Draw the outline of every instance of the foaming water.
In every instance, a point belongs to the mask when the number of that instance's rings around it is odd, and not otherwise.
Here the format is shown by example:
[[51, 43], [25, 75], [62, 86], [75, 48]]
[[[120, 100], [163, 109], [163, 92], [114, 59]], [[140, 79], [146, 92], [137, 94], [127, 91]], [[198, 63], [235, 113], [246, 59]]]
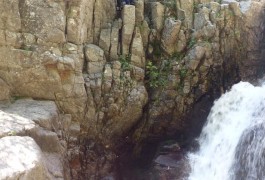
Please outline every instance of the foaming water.
[[221, 96], [221, 98], [215, 102], [207, 119], [206, 123], [198, 140], [200, 145], [200, 149], [198, 152], [188, 155], [191, 167], [191, 172], [188, 178], [190, 180], [252, 180], [265, 179], [264, 171], [265, 163], [265, 111], [265, 86], [256, 87], [246, 82], [240, 82], [232, 87], [230, 91]]

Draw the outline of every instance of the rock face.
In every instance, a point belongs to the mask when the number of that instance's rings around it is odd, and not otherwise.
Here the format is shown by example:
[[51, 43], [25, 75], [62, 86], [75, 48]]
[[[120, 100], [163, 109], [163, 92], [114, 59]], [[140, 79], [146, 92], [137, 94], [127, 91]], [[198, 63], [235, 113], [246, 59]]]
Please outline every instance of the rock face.
[[0, 172], [0, 179], [43, 179], [64, 179], [63, 164], [63, 160], [62, 158], [65, 151], [64, 142], [60, 133], [61, 127], [65, 118], [59, 117], [58, 110], [54, 102], [50, 101], [37, 101], [30, 99], [21, 99], [9, 104], [1, 105], [0, 132], [0, 147], [1, 151], [0, 156], [1, 157], [0, 164], [1, 165]]
[[[185, 117], [197, 101], [198, 103], [203, 96], [210, 93], [214, 96], [218, 97], [224, 90], [228, 88], [235, 82], [241, 79], [246, 80], [252, 80], [263, 74], [256, 65], [264, 68], [264, 64], [261, 59], [262, 55], [263, 47], [261, 40], [264, 35], [264, 22], [263, 18], [265, 13], [258, 8], [264, 7], [264, 1], [224, 1], [220, 4], [213, 1], [176, 1], [176, 3], [168, 2], [163, 3], [164, 9], [160, 8], [161, 4], [157, 2], [150, 2], [152, 7], [151, 20], [153, 29], [149, 37], [149, 47], [153, 64], [155, 66], [146, 69], [150, 83], [149, 94], [150, 99], [146, 119], [141, 121], [134, 135], [138, 142], [146, 131], [148, 131], [147, 136], [151, 138], [157, 137], [161, 137], [161, 134], [168, 135], [173, 135], [177, 128], [180, 132], [188, 125]], [[166, 16], [161, 33], [158, 25], [159, 17]], [[259, 37], [259, 40], [254, 38], [250, 37]]]
[[[243, 79], [256, 79], [263, 71], [265, 65], [262, 61], [264, 54], [264, 1], [226, 1], [196, 0], [182, 0], [158, 2], [153, 0], [137, 0], [134, 5], [125, 5], [120, 12], [116, 11], [116, 0], [81, 0], [77, 1], [63, 0], [8, 0], [0, 2], [0, 98], [1, 104], [0, 138], [12, 135], [32, 137], [39, 147], [37, 154], [41, 154], [46, 160], [42, 167], [49, 170], [44, 176], [53, 179], [98, 179], [110, 174], [118, 147], [129, 140], [137, 144], [149, 138], [173, 134], [177, 131], [182, 131], [187, 124], [185, 117], [193, 106], [204, 96], [208, 94], [219, 95], [234, 82]], [[64, 155], [64, 175], [60, 157]], [[37, 101], [32, 99], [43, 100], [49, 101]]]
[[0, 163], [1, 167], [0, 172], [0, 179], [27, 179], [31, 180], [38, 179], [43, 180], [47, 179], [45, 170], [42, 159], [42, 153], [40, 149], [33, 139], [29, 137], [23, 137], [11, 136], [9, 137], [5, 137], [0, 139], [0, 151], [1, 149], [0, 155], [1, 159]]

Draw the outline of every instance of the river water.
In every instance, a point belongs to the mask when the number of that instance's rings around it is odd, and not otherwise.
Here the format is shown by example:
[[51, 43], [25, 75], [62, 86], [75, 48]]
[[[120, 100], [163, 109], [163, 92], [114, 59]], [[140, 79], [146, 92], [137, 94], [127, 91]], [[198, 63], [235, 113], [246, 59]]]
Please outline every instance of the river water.
[[191, 172], [187, 180], [265, 180], [265, 85], [258, 86], [254, 86], [246, 82], [241, 82], [233, 86], [231, 90], [223, 95], [215, 102], [207, 119], [207, 121], [198, 140], [200, 148], [197, 152], [188, 154], [188, 158], [191, 166]]

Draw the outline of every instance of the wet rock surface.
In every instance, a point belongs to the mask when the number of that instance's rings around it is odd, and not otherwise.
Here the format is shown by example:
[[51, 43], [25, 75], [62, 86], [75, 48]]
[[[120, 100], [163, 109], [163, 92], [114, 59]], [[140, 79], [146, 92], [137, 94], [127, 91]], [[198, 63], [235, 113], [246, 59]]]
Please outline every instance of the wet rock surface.
[[[188, 159], [185, 159], [185, 157], [180, 158], [181, 155], [175, 154], [176, 155], [171, 154], [169, 155], [165, 155], [163, 162], [157, 163], [158, 164], [154, 166], [154, 170], [152, 172], [152, 176], [151, 174], [150, 179], [159, 179], [163, 180], [180, 179], [180, 180], [183, 179], [187, 178], [190, 172], [190, 168]], [[175, 163], [170, 163], [173, 162]]]
[[188, 160], [186, 154], [187, 149], [180, 147], [178, 143], [174, 140], [168, 140], [161, 143], [152, 143], [147, 146], [143, 149], [143, 153], [136, 159], [131, 159], [128, 163], [128, 156], [123, 162], [120, 166], [119, 173], [120, 171], [120, 176], [118, 179], [132, 180], [135, 179], [143, 180], [154, 179], [161, 179], [165, 180], [178, 179], [183, 179], [187, 177], [190, 172], [190, 168]]
[[264, 142], [263, 138], [264, 134], [264, 127], [265, 127], [263, 122], [261, 122], [249, 128], [244, 131], [236, 148], [235, 159], [235, 160], [232, 167], [234, 171], [234, 174], [232, 175], [232, 179], [256, 179], [258, 180], [263, 178], [264, 176], [263, 167], [264, 169], [264, 160], [263, 162], [264, 156]]

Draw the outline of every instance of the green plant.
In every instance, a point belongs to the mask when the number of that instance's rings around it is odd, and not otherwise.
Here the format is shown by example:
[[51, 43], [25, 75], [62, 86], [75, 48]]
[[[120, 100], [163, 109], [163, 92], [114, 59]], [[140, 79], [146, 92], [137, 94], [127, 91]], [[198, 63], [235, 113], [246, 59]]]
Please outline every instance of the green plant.
[[139, 29], [141, 33], [145, 31], [146, 27], [145, 27], [144, 23], [143, 23], [136, 25]]
[[121, 64], [121, 68], [122, 72], [129, 71], [131, 70], [130, 62], [131, 60], [131, 54], [127, 54], [129, 55], [121, 55], [119, 56], [119, 60]]
[[148, 83], [150, 87], [155, 88], [160, 87], [164, 87], [166, 84], [166, 78], [164, 73], [156, 66], [150, 61], [147, 63], [146, 70], [148, 78]]
[[177, 61], [177, 62], [183, 59], [184, 58], [184, 54], [179, 52], [175, 52], [171, 55], [171, 59]]
[[211, 47], [211, 43], [212, 43], [210, 39], [206, 37], [206, 38], [203, 39], [204, 44], [209, 48]]
[[12, 96], [11, 99], [13, 101], [19, 100], [27, 97], [19, 96]]
[[32, 47], [27, 45], [22, 45], [21, 49], [25, 51], [32, 51]]
[[186, 75], [187, 77], [188, 70], [183, 68], [184, 69], [180, 69], [178, 73], [179, 73], [180, 78], [180, 82], [176, 85], [176, 90], [180, 92], [182, 92], [182, 91], [184, 87], [184, 82]]
[[179, 73], [181, 80], [185, 78], [187, 74], [188, 70], [186, 69], [183, 69], [179, 70]]
[[191, 49], [196, 43], [196, 39], [193, 37], [192, 37], [189, 42], [188, 45], [188, 49]]
[[8, 136], [16, 136], [17, 133], [14, 131], [10, 131], [9, 133], [8, 131]]
[[193, 4], [193, 16], [195, 12], [196, 13], [197, 13], [199, 8], [199, 3], [195, 2]]
[[168, 0], [164, 2], [164, 4], [169, 10], [170, 11], [168, 15], [165, 15], [164, 19], [166, 19], [168, 17], [172, 17], [176, 19], [178, 18], [178, 16], [177, 11], [178, 13], [177, 7], [176, 0]]
[[121, 70], [120, 79], [119, 88], [125, 87], [130, 89], [133, 85], [133, 82], [131, 78], [127, 73], [129, 73], [129, 74], [131, 73], [126, 71], [131, 71], [132, 68], [130, 64], [131, 60], [131, 54], [127, 54], [129, 55], [120, 55], [119, 60], [121, 64]]
[[216, 16], [214, 17], [219, 18], [223, 18], [224, 16], [224, 11], [222, 10], [218, 10], [220, 11], [216, 12]]

